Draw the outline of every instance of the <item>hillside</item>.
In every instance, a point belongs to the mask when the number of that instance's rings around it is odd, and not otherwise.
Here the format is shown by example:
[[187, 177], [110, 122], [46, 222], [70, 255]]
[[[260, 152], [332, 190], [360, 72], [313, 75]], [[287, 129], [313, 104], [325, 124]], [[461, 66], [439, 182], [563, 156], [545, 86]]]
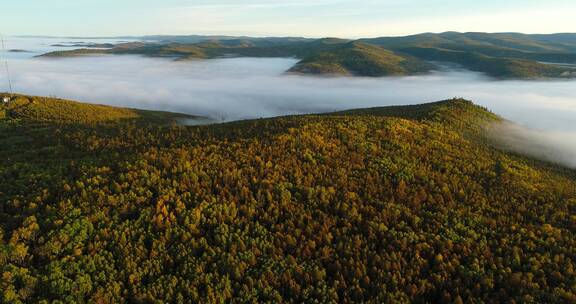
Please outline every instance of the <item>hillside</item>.
[[47, 53], [41, 56], [50, 58], [110, 54], [119, 55], [128, 54], [158, 57], [167, 57], [178, 60], [224, 58], [237, 57], [293, 57], [301, 60], [290, 72], [313, 74], [329, 74], [363, 76], [416, 75], [435, 69], [438, 62], [457, 64], [467, 69], [484, 73], [497, 79], [514, 79], [571, 78], [576, 77], [576, 68], [560, 64], [576, 64], [576, 34], [530, 35], [514, 33], [469, 33], [447, 32], [438, 34], [429, 33], [400, 37], [388, 37], [361, 39], [354, 41], [335, 38], [313, 39], [293, 38], [261, 38], [214, 36], [154, 36], [146, 38], [147, 43], [121, 43], [107, 49], [85, 48]]
[[11, 96], [11, 101], [7, 104], [0, 104], [0, 118], [7, 122], [16, 123], [14, 122], [37, 123], [64, 124], [90, 124], [123, 121], [138, 121], [157, 124], [169, 124], [176, 123], [181, 119], [204, 119], [204, 117], [193, 116], [184, 114], [156, 111], [149, 111], [83, 103], [62, 99], [28, 96], [13, 94], [12, 95], [4, 94], [0, 96]]
[[31, 102], [29, 110], [9, 109], [0, 124], [0, 303], [52, 302], [73, 303], [160, 303], [285, 302], [350, 303], [427, 302], [458, 303], [501, 302], [570, 303], [576, 301], [576, 171], [495, 149], [486, 137], [484, 126], [502, 119], [466, 100], [450, 100], [417, 106], [364, 109], [321, 115], [293, 116], [190, 127], [165, 124], [164, 114], [97, 106], [42, 98], [19, 96]]
[[358, 42], [350, 42], [331, 50], [310, 55], [306, 57], [288, 71], [291, 72], [309, 74], [335, 74], [365, 76], [376, 77], [385, 76], [410, 75], [420, 73], [428, 72], [432, 66], [414, 58], [405, 56], [401, 56], [387, 50], [374, 46]]
[[369, 39], [361, 39], [361, 41], [387, 48], [396, 52], [413, 56], [423, 60], [456, 63], [468, 69], [485, 73], [492, 77], [508, 79], [568, 78], [576, 77], [576, 70], [554, 65], [544, 64], [540, 62], [566, 63], [576, 63], [576, 34], [531, 35], [515, 33], [468, 33], [446, 32], [438, 34], [429, 33], [400, 37], [385, 37]]
[[498, 58], [489, 56], [474, 52], [468, 52], [438, 49], [434, 48], [408, 48], [401, 52], [425, 60], [437, 62], [444, 62], [455, 63], [470, 70], [484, 73], [493, 77], [504, 79], [530, 79], [553, 78], [563, 78], [576, 77], [576, 69], [568, 69], [557, 65], [545, 64], [524, 59]]

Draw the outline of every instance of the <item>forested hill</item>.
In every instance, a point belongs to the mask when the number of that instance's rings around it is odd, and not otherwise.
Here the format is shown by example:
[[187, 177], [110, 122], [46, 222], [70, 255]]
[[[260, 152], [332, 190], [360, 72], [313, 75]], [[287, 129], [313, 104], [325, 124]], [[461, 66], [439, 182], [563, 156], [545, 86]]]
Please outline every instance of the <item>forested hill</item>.
[[379, 47], [359, 42], [350, 42], [327, 51], [308, 56], [289, 70], [291, 72], [309, 74], [321, 74], [370, 76], [372, 77], [385, 76], [411, 75], [430, 71], [433, 67], [432, 65], [412, 57], [399, 55]]
[[[0, 204], [0, 303], [154, 303], [291, 302], [348, 303], [431, 302], [454, 303], [487, 302], [534, 303], [567, 303], [576, 302], [576, 192], [576, 172], [492, 148], [482, 126], [501, 119], [466, 100], [451, 100], [417, 106], [368, 109], [320, 115], [294, 116], [191, 127], [166, 124], [168, 113], [135, 116], [134, 111], [41, 98], [20, 96], [35, 110], [31, 115], [12, 104], [0, 106]], [[90, 112], [98, 116], [105, 110], [110, 119], [75, 119]]]

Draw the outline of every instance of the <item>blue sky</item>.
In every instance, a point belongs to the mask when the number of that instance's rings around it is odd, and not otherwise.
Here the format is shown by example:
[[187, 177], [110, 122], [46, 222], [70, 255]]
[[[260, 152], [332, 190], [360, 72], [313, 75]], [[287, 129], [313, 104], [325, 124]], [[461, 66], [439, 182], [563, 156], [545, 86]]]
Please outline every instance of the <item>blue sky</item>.
[[576, 32], [576, 0], [496, 0], [470, 1], [459, 0], [257, 0], [50, 0], [1, 0], [0, 32], [6, 35], [112, 36], [117, 35], [166, 34], [218, 34], [268, 36], [297, 36], [320, 37], [332, 36], [352, 38], [410, 34], [423, 32], [468, 31], [545, 33], [558, 32]]

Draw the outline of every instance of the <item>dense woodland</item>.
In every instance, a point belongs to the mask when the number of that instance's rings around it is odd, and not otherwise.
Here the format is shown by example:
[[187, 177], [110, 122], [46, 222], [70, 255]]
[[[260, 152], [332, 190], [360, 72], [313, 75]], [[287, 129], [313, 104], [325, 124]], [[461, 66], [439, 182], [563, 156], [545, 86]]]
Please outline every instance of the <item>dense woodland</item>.
[[0, 109], [0, 303], [243, 303], [247, 302], [376, 303], [576, 303], [576, 172], [498, 150], [484, 134], [483, 126], [500, 118], [466, 100], [452, 100], [419, 106], [367, 109], [340, 113], [255, 120], [208, 126], [185, 127], [174, 124], [179, 115], [111, 108], [51, 99], [20, 97]]

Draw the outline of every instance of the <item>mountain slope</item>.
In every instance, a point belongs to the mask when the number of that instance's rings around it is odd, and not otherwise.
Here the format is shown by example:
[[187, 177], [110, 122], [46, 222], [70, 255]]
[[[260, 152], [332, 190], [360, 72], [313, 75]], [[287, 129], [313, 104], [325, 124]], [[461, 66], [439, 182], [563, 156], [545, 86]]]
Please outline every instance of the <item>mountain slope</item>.
[[576, 179], [574, 171], [503, 152], [488, 144], [482, 126], [501, 119], [465, 100], [450, 100], [418, 106], [368, 109], [321, 115], [295, 116], [236, 122], [211, 126], [189, 127], [123, 120], [83, 124], [60, 124], [49, 120], [8, 117], [0, 120], [0, 261], [0, 302], [183, 302], [486, 302], [530, 302], [567, 303], [575, 301]]

